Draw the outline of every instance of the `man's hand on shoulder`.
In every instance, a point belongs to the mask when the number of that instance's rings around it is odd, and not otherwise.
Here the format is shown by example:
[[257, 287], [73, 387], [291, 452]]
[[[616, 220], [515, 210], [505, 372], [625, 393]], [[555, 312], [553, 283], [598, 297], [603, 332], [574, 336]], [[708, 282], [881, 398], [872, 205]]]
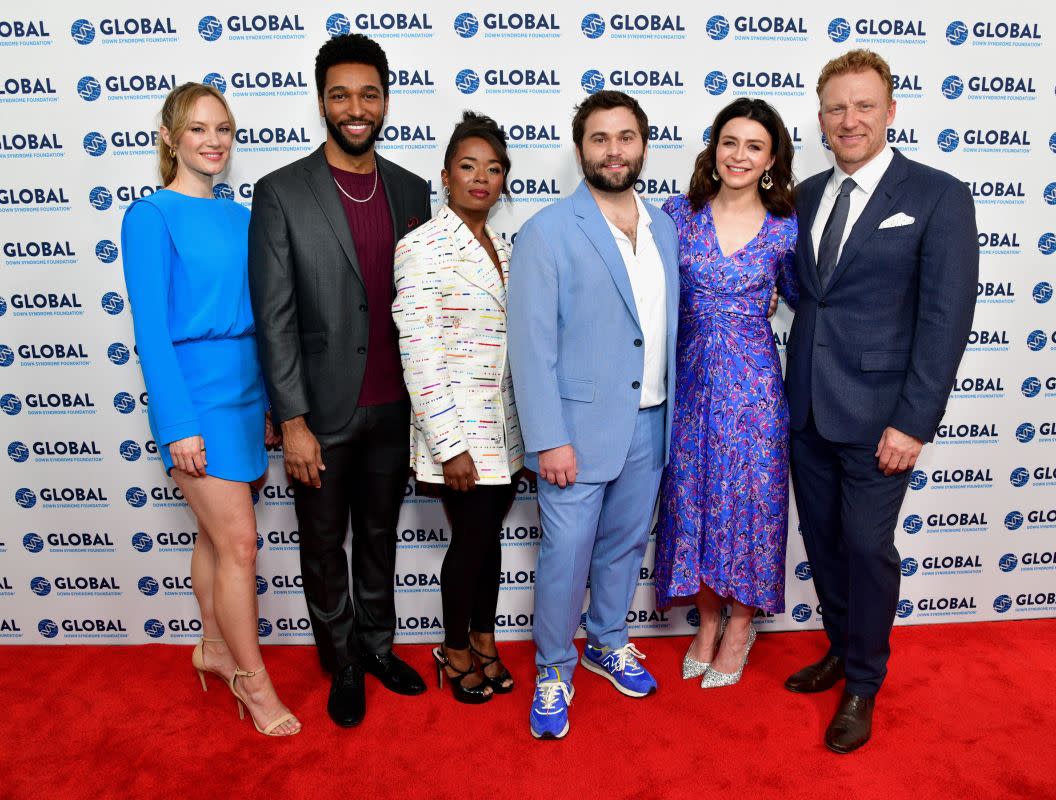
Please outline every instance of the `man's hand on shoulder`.
[[577, 468], [575, 452], [573, 446], [569, 444], [539, 452], [539, 475], [550, 483], [563, 488], [574, 484], [577, 476]]
[[879, 442], [875, 455], [878, 460], [878, 469], [888, 476], [914, 468], [924, 443], [916, 438], [891, 427], [886, 427]]

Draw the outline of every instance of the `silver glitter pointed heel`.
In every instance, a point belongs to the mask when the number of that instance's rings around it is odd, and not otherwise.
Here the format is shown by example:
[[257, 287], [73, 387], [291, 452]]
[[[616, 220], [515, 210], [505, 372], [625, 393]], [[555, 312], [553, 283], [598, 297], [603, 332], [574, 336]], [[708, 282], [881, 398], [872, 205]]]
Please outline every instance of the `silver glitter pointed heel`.
[[749, 633], [741, 664], [737, 671], [731, 674], [719, 672], [708, 667], [701, 681], [701, 688], [714, 688], [734, 685], [740, 680], [748, 660], [749, 653], [756, 639], [756, 633], [754, 627], [750, 627]]
[[[682, 663], [682, 678], [685, 679], [695, 678], [703, 675], [709, 666], [709, 662], [701, 662], [691, 657], [687, 650]], [[719, 631], [715, 641], [716, 647], [721, 639], [726, 628], [729, 619], [726, 615], [721, 615]]]

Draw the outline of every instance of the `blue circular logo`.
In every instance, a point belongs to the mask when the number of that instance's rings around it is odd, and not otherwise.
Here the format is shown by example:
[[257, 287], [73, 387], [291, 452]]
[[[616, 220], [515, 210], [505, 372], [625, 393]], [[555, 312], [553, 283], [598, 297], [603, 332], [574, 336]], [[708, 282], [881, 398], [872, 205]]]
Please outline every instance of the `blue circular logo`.
[[1007, 530], [1012, 531], [1018, 530], [1022, 525], [1024, 521], [1023, 515], [1019, 510], [1014, 510], [1005, 515], [1004, 524]]
[[928, 481], [926, 473], [921, 470], [914, 470], [911, 474], [909, 482], [909, 485], [912, 490], [921, 490], [926, 486]]
[[37, 500], [35, 493], [27, 487], [23, 487], [16, 490], [15, 495], [15, 500], [18, 505], [25, 509], [33, 508], [36, 504]]
[[52, 619], [43, 619], [38, 622], [38, 632], [45, 638], [51, 639], [56, 637], [58, 632], [58, 626]]
[[268, 588], [267, 582], [262, 576], [258, 575], [256, 577], [256, 593], [258, 596], [266, 593]]
[[[606, 24], [602, 16], [596, 13], [588, 13], [583, 18], [581, 22], [581, 31], [588, 39], [596, 39], [601, 37], [604, 33], [606, 29]], [[457, 29], [457, 19], [456, 21], [456, 31]]]
[[726, 17], [720, 14], [717, 14], [710, 17], [706, 23], [706, 31], [709, 37], [715, 41], [720, 41], [726, 38], [730, 30], [730, 26]]
[[114, 407], [120, 414], [128, 414], [133, 412], [136, 406], [135, 400], [130, 393], [122, 391], [114, 395], [113, 402]]
[[1012, 606], [1012, 598], [1008, 595], [1004, 594], [995, 598], [993, 605], [995, 612], [1003, 614], [1010, 610]]
[[155, 596], [159, 590], [159, 584], [157, 580], [151, 576], [145, 576], [140, 578], [137, 584], [139, 591], [146, 596]]
[[136, 461], [141, 457], [142, 451], [141, 446], [133, 440], [124, 440], [119, 447], [119, 452], [122, 458], [130, 463]]
[[1052, 298], [1053, 292], [1053, 287], [1049, 282], [1043, 281], [1035, 285], [1032, 291], [1032, 296], [1035, 301], [1040, 304], [1046, 303]]
[[115, 342], [108, 346], [107, 354], [110, 361], [116, 365], [123, 365], [129, 361], [130, 356], [130, 352], [127, 346], [120, 342]]
[[51, 592], [52, 586], [49, 580], [41, 576], [32, 578], [29, 585], [33, 593], [39, 596], [46, 596]]
[[810, 605], [805, 603], [800, 603], [793, 608], [791, 614], [794, 621], [802, 623], [809, 620], [812, 615], [812, 610]]
[[955, 20], [948, 25], [946, 29], [946, 39], [948, 43], [954, 46], [962, 45], [967, 39], [968, 33], [968, 29], [965, 23], [959, 20]]
[[214, 185], [213, 190], [214, 199], [223, 199], [234, 200], [234, 192], [232, 188], [229, 184], [221, 182]]
[[17, 463], [22, 463], [28, 460], [29, 456], [29, 449], [25, 443], [16, 440], [10, 443], [7, 450], [10, 459]]
[[710, 95], [717, 96], [725, 92], [728, 85], [728, 81], [724, 73], [719, 70], [713, 70], [707, 74], [704, 80], [704, 88]]
[[147, 500], [147, 494], [143, 489], [137, 486], [131, 486], [126, 492], [125, 497], [126, 501], [131, 507], [140, 508], [146, 504]]
[[44, 542], [41, 536], [33, 531], [24, 535], [22, 542], [25, 549], [31, 553], [38, 553], [42, 551], [44, 546]]
[[19, 414], [22, 408], [22, 404], [17, 395], [8, 393], [0, 397], [0, 409], [9, 416], [13, 416]]
[[165, 631], [164, 625], [159, 620], [152, 618], [145, 621], [144, 626], [145, 633], [150, 637], [156, 639], [162, 637]]
[[606, 84], [603, 74], [598, 69], [589, 69], [582, 74], [581, 79], [581, 88], [588, 94], [594, 94], [604, 89]]
[[943, 80], [941, 88], [942, 93], [947, 99], [952, 100], [956, 99], [962, 94], [964, 86], [960, 77], [956, 75], [949, 75]]
[[948, 153], [956, 150], [960, 142], [960, 136], [958, 132], [952, 128], [948, 128], [943, 130], [938, 134], [937, 143], [941, 151]]
[[326, 19], [325, 30], [332, 38], [335, 37], [349, 34], [351, 30], [351, 25], [349, 19], [342, 13], [333, 13]]
[[1045, 188], [1043, 192], [1043, 197], [1046, 203], [1050, 205], [1056, 205], [1056, 182], [1050, 182]]
[[208, 42], [216, 41], [222, 35], [223, 29], [222, 24], [218, 18], [208, 14], [200, 19], [197, 30], [202, 39]]
[[151, 536], [145, 532], [140, 531], [134, 534], [131, 540], [132, 546], [137, 552], [144, 553], [149, 552], [153, 547], [153, 540]]
[[254, 506], [258, 504], [260, 497], [259, 492], [255, 489], [251, 489], [251, 499]]
[[258, 618], [258, 636], [261, 638], [266, 638], [272, 633], [273, 627], [271, 622], [265, 618]]
[[708, 125], [704, 130], [702, 136], [702, 141], [704, 148], [707, 148], [710, 143], [712, 132], [712, 126]]
[[6, 300], [2, 297], [0, 297], [0, 318], [6, 314], [8, 306]]
[[88, 102], [92, 102], [98, 99], [101, 95], [101, 85], [95, 77], [90, 75], [86, 75], [79, 79], [77, 86], [77, 94], [84, 100]]
[[693, 627], [699, 627], [700, 621], [699, 611], [695, 608], [690, 608], [687, 612], [686, 619], [687, 623]]
[[479, 24], [477, 19], [472, 13], [464, 12], [457, 15], [454, 21], [453, 26], [456, 34], [462, 38], [471, 38], [479, 31]]
[[1016, 555], [1012, 553], [1006, 553], [999, 558], [998, 565], [1000, 570], [1005, 573], [1013, 571], [1018, 566], [1018, 559]]
[[795, 576], [802, 581], [806, 581], [812, 579], [812, 569], [810, 563], [807, 561], [802, 561], [797, 564], [794, 571]]
[[202, 83], [213, 87], [218, 90], [221, 94], [226, 94], [227, 82], [225, 78], [222, 74], [215, 72], [211, 72], [203, 76]]
[[14, 352], [7, 344], [0, 344], [0, 367], [7, 367], [13, 364], [14, 360]]
[[1033, 440], [1036, 431], [1034, 425], [1028, 422], [1026, 422], [1019, 425], [1016, 430], [1016, 439], [1021, 443], [1028, 443]]
[[94, 40], [96, 32], [95, 27], [91, 22], [86, 19], [81, 18], [74, 21], [71, 26], [71, 35], [76, 42], [81, 45], [88, 45]]
[[122, 312], [125, 304], [124, 299], [119, 293], [111, 291], [104, 294], [101, 300], [101, 306], [104, 311], [110, 315], [116, 315]]
[[821, 144], [825, 150], [831, 151], [831, 147], [828, 140], [827, 136], [823, 131], [821, 134]]
[[917, 560], [911, 557], [903, 558], [900, 565], [900, 571], [903, 576], [908, 577], [914, 575], [917, 571], [919, 566]]
[[90, 156], [97, 157], [101, 156], [106, 152], [107, 146], [106, 140], [100, 132], [92, 131], [85, 135], [82, 141], [83, 148]]
[[117, 258], [119, 254], [119, 249], [114, 241], [107, 239], [102, 239], [97, 244], [95, 248], [95, 255], [102, 263], [106, 264], [113, 263]]
[[458, 72], [455, 78], [455, 86], [462, 94], [472, 94], [478, 90], [480, 83], [479, 76], [471, 69], [466, 68]]
[[1045, 232], [1040, 236], [1038, 243], [1038, 250], [1044, 255], [1050, 255], [1056, 251], [1056, 233], [1050, 232]]
[[1021, 387], [1021, 391], [1024, 396], [1028, 398], [1032, 398], [1036, 396], [1040, 393], [1041, 387], [1040, 379], [1035, 376], [1030, 376], [1023, 380]]
[[1037, 352], [1045, 348], [1048, 338], [1045, 332], [1039, 329], [1037, 329], [1028, 333], [1027, 341], [1027, 345], [1030, 350], [1034, 352]]
[[923, 527], [923, 521], [921, 517], [915, 513], [906, 517], [903, 523], [903, 528], [906, 533], [913, 535], [919, 533]]
[[827, 32], [829, 39], [836, 43], [841, 43], [845, 41], [849, 38], [851, 31], [851, 27], [849, 23], [845, 18], [838, 17], [831, 20], [828, 25]]
[[262, 535], [258, 532], [257, 536], [256, 547], [257, 551], [259, 551], [263, 548], [264, 540]]
[[1051, 151], [1056, 155], [1056, 131], [1050, 137], [1049, 142], [1049, 146]]
[[898, 618], [905, 619], [912, 615], [914, 608], [914, 603], [907, 599], [900, 599], [896, 607], [896, 615]]
[[113, 201], [112, 195], [106, 187], [100, 186], [96, 186], [89, 191], [89, 201], [93, 208], [97, 210], [102, 211], [109, 209]]
[[1013, 487], [1020, 488], [1028, 483], [1030, 475], [1029, 470], [1024, 467], [1017, 467], [1012, 470], [1009, 480]]

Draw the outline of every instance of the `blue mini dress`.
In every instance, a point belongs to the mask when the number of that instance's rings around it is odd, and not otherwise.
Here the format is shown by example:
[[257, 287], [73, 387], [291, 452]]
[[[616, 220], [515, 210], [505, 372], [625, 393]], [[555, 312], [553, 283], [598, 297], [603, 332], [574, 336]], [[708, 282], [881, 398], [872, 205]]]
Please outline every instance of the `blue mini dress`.
[[167, 473], [173, 468], [168, 444], [198, 434], [205, 442], [208, 475], [232, 481], [253, 481], [268, 468], [264, 437], [265, 394], [256, 348], [248, 282], [248, 210], [230, 200], [198, 198], [163, 189], [132, 204], [125, 213], [122, 229], [122, 248], [125, 279], [133, 317], [135, 337], [148, 397], [148, 420]]

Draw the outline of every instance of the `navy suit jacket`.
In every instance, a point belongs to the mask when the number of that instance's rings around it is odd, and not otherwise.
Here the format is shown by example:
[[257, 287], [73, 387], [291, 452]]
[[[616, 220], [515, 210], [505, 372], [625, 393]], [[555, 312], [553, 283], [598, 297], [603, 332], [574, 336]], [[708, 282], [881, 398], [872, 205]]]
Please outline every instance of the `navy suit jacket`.
[[[979, 254], [973, 200], [967, 187], [951, 175], [910, 160], [896, 150], [890, 164], [848, 236], [828, 286], [820, 287], [811, 230], [831, 169], [805, 180], [799, 187], [797, 206], [799, 229], [796, 262], [801, 294], [787, 345], [786, 385], [792, 428], [802, 430], [812, 410], [818, 431], [829, 441], [875, 446], [888, 425], [925, 442], [931, 441], [940, 421], [971, 329], [977, 288]], [[880, 223], [899, 212], [914, 219], [911, 224], [879, 229]]]

